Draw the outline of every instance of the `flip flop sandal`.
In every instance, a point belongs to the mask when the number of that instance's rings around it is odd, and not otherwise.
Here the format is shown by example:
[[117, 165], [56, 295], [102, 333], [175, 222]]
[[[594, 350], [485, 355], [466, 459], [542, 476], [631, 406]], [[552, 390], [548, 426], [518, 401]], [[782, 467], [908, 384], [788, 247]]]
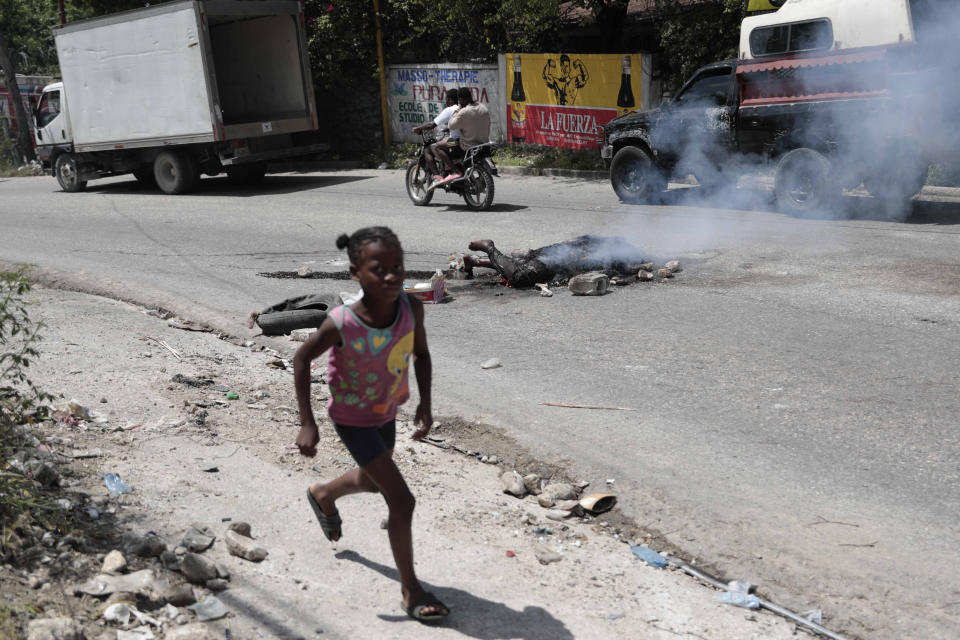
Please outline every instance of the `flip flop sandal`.
[[[423, 622], [432, 622], [444, 619], [449, 615], [450, 608], [445, 605], [431, 593], [425, 591], [408, 606], [401, 602], [401, 606], [408, 616], [416, 620]], [[444, 614], [435, 613], [433, 614], [426, 614], [422, 613], [423, 609], [431, 606], [444, 608], [448, 612]]]
[[[342, 521], [339, 512], [332, 515], [327, 515], [324, 513], [308, 488], [308, 500], [320, 524], [322, 530], [326, 538], [330, 541], [335, 541], [342, 537]], [[333, 536], [337, 536], [336, 540]]]

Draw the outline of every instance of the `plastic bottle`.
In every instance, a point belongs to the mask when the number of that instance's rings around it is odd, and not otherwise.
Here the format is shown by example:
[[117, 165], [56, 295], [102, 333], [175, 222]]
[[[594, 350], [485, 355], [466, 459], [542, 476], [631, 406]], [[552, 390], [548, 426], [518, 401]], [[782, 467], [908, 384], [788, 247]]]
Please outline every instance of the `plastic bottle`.
[[745, 608], [753, 609], [757, 609], [761, 606], [759, 600], [755, 595], [733, 591], [728, 591], [719, 594], [715, 597], [717, 602], [729, 604]]
[[109, 493], [113, 495], [119, 495], [132, 492], [131, 487], [124, 483], [118, 475], [111, 473], [105, 474], [105, 484]]
[[440, 303], [443, 299], [446, 293], [445, 280], [445, 276], [441, 269], [436, 269], [435, 273], [431, 278], [430, 282], [433, 298], [432, 303]]

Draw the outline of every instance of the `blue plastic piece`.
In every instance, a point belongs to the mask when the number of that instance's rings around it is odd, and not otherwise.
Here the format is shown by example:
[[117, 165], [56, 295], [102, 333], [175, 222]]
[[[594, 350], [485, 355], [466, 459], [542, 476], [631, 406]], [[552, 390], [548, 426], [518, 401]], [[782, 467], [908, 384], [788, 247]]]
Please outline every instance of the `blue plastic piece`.
[[131, 487], [124, 483], [118, 475], [111, 473], [105, 474], [105, 485], [110, 494], [115, 495], [119, 495], [132, 492]]
[[667, 559], [659, 553], [643, 545], [632, 545], [630, 548], [635, 556], [645, 561], [648, 565], [656, 567], [665, 567], [668, 563]]

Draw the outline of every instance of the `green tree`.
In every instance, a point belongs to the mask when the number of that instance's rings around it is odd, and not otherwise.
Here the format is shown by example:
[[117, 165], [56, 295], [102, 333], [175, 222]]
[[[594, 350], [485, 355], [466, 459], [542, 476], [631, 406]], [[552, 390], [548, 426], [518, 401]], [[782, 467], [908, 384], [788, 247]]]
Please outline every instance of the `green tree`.
[[655, 0], [655, 18], [661, 54], [660, 62], [665, 88], [675, 90], [698, 68], [709, 63], [737, 57], [740, 31], [740, 23], [744, 16], [745, 7], [742, 0], [703, 0], [699, 2], [682, 3], [675, 0]]

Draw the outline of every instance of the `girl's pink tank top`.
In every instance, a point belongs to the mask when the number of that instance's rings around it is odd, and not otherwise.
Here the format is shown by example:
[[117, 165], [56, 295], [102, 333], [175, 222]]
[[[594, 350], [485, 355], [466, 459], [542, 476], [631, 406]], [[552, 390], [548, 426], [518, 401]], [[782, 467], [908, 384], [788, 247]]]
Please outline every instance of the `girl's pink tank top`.
[[389, 327], [381, 329], [372, 328], [361, 321], [347, 305], [338, 306], [329, 312], [340, 333], [341, 343], [330, 350], [328, 369], [328, 381], [331, 395], [328, 407], [329, 416], [336, 423], [343, 426], [379, 426], [395, 418], [399, 406], [409, 398], [408, 368], [413, 350], [415, 322], [407, 295], [401, 292], [397, 307], [397, 316]]

